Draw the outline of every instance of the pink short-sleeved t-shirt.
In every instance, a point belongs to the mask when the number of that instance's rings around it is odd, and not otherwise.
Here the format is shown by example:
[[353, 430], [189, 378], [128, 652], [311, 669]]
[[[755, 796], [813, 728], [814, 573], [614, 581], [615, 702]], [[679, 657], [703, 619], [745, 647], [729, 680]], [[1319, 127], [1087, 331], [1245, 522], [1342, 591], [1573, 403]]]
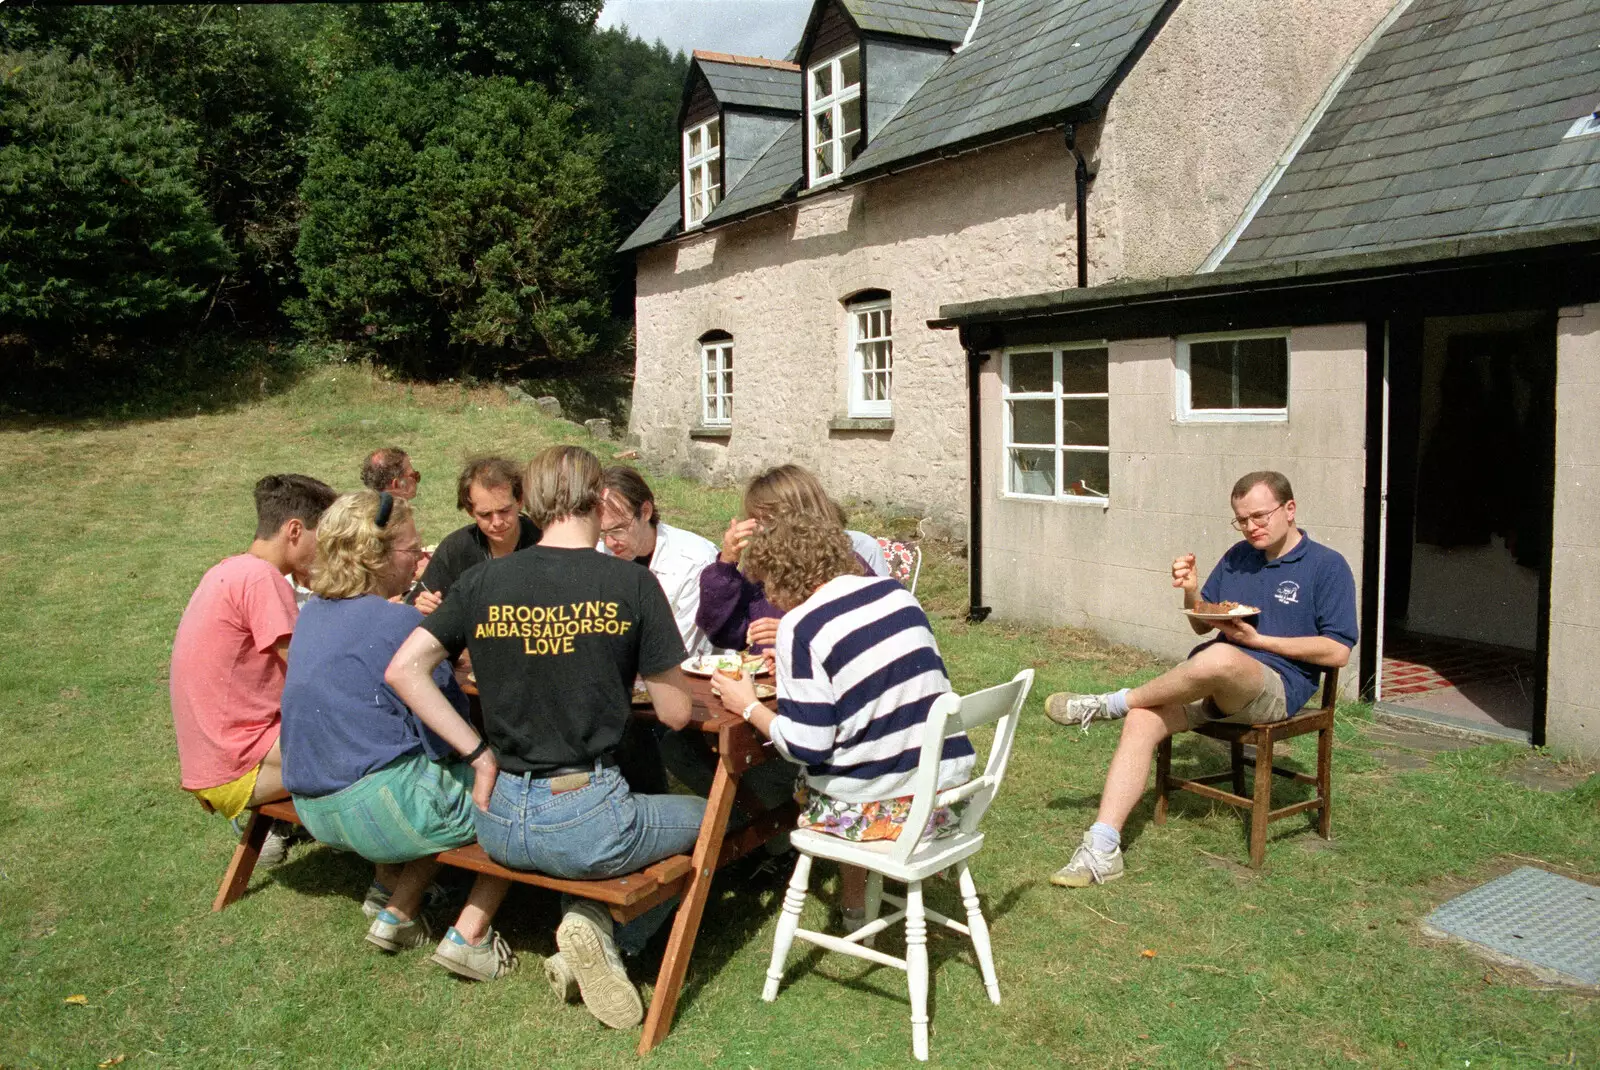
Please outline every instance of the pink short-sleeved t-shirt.
[[292, 634], [297, 615], [293, 589], [274, 565], [252, 555], [244, 554], [225, 559], [207, 572], [191, 598], [177, 629], [170, 671], [170, 694], [184, 789], [214, 788], [240, 778], [261, 762], [278, 738], [281, 718], [280, 703], [287, 668], [273, 648]]

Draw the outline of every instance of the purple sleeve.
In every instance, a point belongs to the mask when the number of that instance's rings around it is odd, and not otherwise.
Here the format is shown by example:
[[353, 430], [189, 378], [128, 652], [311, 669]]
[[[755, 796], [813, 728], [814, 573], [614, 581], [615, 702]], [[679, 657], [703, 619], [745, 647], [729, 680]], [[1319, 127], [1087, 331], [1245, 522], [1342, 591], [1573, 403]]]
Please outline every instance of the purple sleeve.
[[705, 630], [713, 645], [722, 649], [743, 649], [751, 616], [751, 606], [762, 594], [761, 587], [746, 580], [736, 567], [718, 558], [700, 573], [700, 601], [695, 622]]

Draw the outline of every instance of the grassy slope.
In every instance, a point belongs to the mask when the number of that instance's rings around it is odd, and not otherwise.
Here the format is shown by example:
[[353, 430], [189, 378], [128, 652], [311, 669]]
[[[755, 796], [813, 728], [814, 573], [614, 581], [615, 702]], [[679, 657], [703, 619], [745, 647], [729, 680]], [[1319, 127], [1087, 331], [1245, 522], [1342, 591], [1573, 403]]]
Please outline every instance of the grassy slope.
[[[554, 903], [518, 890], [499, 921], [524, 960], [522, 973], [500, 984], [463, 985], [417, 956], [383, 957], [364, 944], [356, 902], [369, 872], [350, 856], [307, 847], [222, 916], [207, 910], [232, 845], [225, 827], [179, 793], [164, 677], [171, 635], [190, 591], [205, 567], [249, 541], [251, 482], [265, 471], [302, 470], [349, 488], [364, 451], [390, 441], [406, 444], [425, 475], [419, 506], [428, 542], [454, 527], [453, 472], [466, 453], [487, 449], [524, 457], [573, 429], [506, 405], [494, 393], [398, 387], [348, 369], [322, 371], [286, 394], [240, 411], [146, 424], [13, 428], [0, 433], [0, 571], [11, 608], [0, 629], [0, 1066], [84, 1066], [123, 1053], [131, 1066], [480, 1066], [520, 1058], [558, 1067], [631, 1065], [636, 1034], [608, 1033], [579, 1009], [558, 1007], [541, 980], [537, 957], [552, 950]], [[1148, 801], [1134, 814], [1128, 878], [1106, 889], [1068, 894], [1046, 883], [1089, 821], [1116, 732], [1062, 732], [1037, 715], [1046, 692], [1136, 680], [1156, 668], [1150, 658], [1072, 632], [960, 621], [964, 580], [959, 561], [934, 557], [922, 588], [959, 689], [995, 682], [1030, 664], [1040, 675], [985, 850], [975, 868], [992, 922], [1005, 1004], [989, 1006], [969, 953], [952, 934], [934, 934], [934, 1061], [948, 1065], [1519, 1065], [1600, 1059], [1600, 1006], [1591, 998], [1526, 984], [1453, 948], [1429, 946], [1415, 923], [1443, 898], [1528, 856], [1594, 878], [1600, 864], [1600, 776], [1557, 796], [1514, 786], [1498, 774], [1526, 752], [1499, 746], [1443, 757], [1419, 771], [1390, 774], [1373, 758], [1358, 711], [1341, 724], [1335, 766], [1335, 841], [1325, 846], [1293, 819], [1275, 826], [1266, 874], [1245, 872], [1238, 821], [1201, 800], [1182, 800], [1167, 827], [1148, 826]], [[790, 983], [774, 1007], [759, 1002], [778, 893], [718, 886], [673, 1035], [651, 1061], [659, 1066], [896, 1066], [909, 1060], [907, 1008], [900, 974], [834, 958], [791, 960]], [[663, 477], [656, 484], [668, 517], [715, 537], [736, 505], [736, 494]], [[960, 915], [954, 891], [940, 883], [928, 893], [934, 908]], [[1180, 761], [1203, 752], [1194, 738], [1179, 745]], [[807, 921], [821, 925], [826, 904], [811, 901]], [[883, 529], [896, 520], [861, 516], [857, 524]]]

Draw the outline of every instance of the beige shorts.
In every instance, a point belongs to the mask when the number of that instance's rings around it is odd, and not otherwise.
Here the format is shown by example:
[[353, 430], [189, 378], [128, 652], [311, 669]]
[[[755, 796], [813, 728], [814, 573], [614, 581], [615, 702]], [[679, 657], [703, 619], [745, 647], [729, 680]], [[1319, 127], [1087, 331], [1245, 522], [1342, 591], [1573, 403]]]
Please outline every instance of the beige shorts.
[[1265, 665], [1261, 665], [1264, 681], [1261, 692], [1237, 712], [1230, 714], [1224, 713], [1210, 698], [1184, 705], [1188, 729], [1193, 730], [1204, 724], [1219, 722], [1237, 724], [1261, 724], [1279, 722], [1288, 717], [1284, 683], [1279, 673]]

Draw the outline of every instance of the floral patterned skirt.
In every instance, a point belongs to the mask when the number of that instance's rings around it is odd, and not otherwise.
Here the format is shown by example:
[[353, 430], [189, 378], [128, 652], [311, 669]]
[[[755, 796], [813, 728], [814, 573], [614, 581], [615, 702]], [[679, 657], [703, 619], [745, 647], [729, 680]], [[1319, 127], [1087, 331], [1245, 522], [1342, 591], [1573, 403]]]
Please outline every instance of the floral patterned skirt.
[[[911, 810], [913, 795], [860, 803], [846, 802], [814, 791], [802, 780], [797, 786], [795, 797], [801, 809], [797, 828], [809, 829], [858, 842], [898, 839]], [[958, 803], [952, 807], [936, 807], [928, 819], [925, 836], [935, 838], [955, 833], [964, 804]]]

